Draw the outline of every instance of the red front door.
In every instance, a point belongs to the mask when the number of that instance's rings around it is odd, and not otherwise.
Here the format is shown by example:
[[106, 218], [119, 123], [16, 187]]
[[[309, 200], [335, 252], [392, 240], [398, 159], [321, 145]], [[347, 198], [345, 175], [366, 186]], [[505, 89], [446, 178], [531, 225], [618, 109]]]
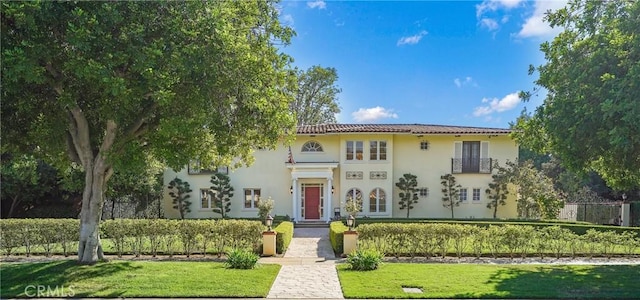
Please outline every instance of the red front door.
[[305, 201], [304, 206], [305, 204], [305, 219], [309, 220], [312, 219], [320, 219], [319, 204], [320, 206], [320, 187], [305, 187], [304, 191]]

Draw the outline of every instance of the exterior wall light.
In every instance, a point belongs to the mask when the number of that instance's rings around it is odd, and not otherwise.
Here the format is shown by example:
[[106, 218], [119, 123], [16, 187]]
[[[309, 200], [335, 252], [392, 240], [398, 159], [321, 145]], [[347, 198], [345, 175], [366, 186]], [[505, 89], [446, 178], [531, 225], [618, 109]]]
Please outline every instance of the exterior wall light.
[[349, 217], [347, 219], [347, 224], [349, 228], [350, 231], [353, 231], [353, 228], [355, 224], [355, 217], [353, 215], [349, 215]]
[[265, 222], [265, 224], [268, 228], [269, 233], [270, 232], [272, 231], [273, 218], [270, 214], [266, 217]]

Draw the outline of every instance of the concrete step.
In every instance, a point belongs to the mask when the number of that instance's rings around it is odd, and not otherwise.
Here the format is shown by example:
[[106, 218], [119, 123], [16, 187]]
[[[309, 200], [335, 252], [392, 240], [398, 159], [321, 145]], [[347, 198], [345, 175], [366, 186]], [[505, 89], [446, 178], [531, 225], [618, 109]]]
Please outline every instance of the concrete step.
[[327, 223], [324, 221], [301, 221], [299, 222], [294, 224], [294, 228], [329, 228], [329, 223]]

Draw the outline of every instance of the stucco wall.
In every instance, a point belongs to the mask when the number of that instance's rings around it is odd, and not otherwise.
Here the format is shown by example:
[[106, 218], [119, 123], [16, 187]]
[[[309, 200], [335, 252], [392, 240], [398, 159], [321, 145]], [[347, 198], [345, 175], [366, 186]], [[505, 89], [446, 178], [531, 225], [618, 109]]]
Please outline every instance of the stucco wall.
[[[429, 188], [429, 196], [420, 198], [418, 203], [410, 213], [410, 217], [449, 218], [451, 214], [450, 210], [443, 207], [440, 176], [451, 172], [451, 159], [454, 155], [454, 141], [489, 141], [488, 156], [502, 165], [508, 160], [516, 160], [518, 151], [516, 144], [507, 136], [470, 135], [466, 136], [440, 135], [428, 135], [423, 137], [407, 134], [342, 134], [340, 135], [300, 135], [290, 148], [295, 162], [319, 163], [338, 162], [338, 167], [333, 170], [332, 185], [335, 191], [331, 196], [332, 207], [342, 207], [348, 189], [359, 188], [363, 195], [364, 210], [359, 216], [384, 217], [406, 217], [406, 211], [398, 208], [398, 190], [394, 185], [405, 172], [417, 175], [419, 187]], [[244, 209], [244, 188], [260, 188], [262, 199], [272, 198], [275, 202], [274, 215], [293, 215], [292, 196], [289, 189], [292, 185], [291, 166], [286, 164], [289, 148], [284, 145], [273, 151], [259, 150], [255, 151], [255, 162], [252, 166], [228, 171], [235, 191], [232, 202], [230, 215], [234, 217], [257, 217], [257, 209]], [[486, 207], [488, 201], [485, 191], [492, 179], [490, 174], [455, 174], [458, 183], [469, 190], [469, 200], [454, 209], [455, 218], [492, 218], [492, 211]], [[200, 209], [200, 188], [209, 188], [211, 174], [189, 175], [186, 168], [178, 172], [167, 170], [164, 175], [166, 188], [169, 181], [177, 176], [190, 182], [192, 190], [192, 212], [186, 216], [192, 218], [205, 218], [220, 217], [209, 209]], [[369, 212], [369, 193], [377, 187], [386, 192], [387, 212]], [[387, 161], [369, 161], [369, 144], [370, 140], [387, 141]], [[346, 160], [346, 141], [364, 141], [364, 160]], [[501, 206], [498, 211], [498, 218], [516, 217], [515, 197], [510, 197], [506, 206]], [[302, 145], [311, 140], [316, 141], [322, 145], [324, 151], [320, 153], [301, 153]], [[165, 187], [165, 213], [168, 218], [179, 218], [178, 212], [171, 208], [171, 200]], [[298, 188], [304, 183], [323, 183], [327, 193], [332, 188], [326, 185], [326, 179], [314, 178], [298, 179]], [[472, 188], [481, 189], [481, 201], [472, 201]], [[347, 172], [362, 172], [362, 179], [347, 178]], [[429, 141], [429, 150], [420, 150], [420, 141]], [[386, 180], [379, 177], [371, 178], [371, 172], [386, 174]]]

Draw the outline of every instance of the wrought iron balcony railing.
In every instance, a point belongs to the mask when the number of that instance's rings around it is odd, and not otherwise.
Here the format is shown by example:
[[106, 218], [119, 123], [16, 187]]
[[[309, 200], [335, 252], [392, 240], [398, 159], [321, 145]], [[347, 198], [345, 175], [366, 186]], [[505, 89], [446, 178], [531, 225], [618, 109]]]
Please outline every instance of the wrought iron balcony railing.
[[472, 173], [489, 174], [492, 172], [492, 158], [479, 158], [475, 159], [459, 158], [452, 158], [452, 174]]

